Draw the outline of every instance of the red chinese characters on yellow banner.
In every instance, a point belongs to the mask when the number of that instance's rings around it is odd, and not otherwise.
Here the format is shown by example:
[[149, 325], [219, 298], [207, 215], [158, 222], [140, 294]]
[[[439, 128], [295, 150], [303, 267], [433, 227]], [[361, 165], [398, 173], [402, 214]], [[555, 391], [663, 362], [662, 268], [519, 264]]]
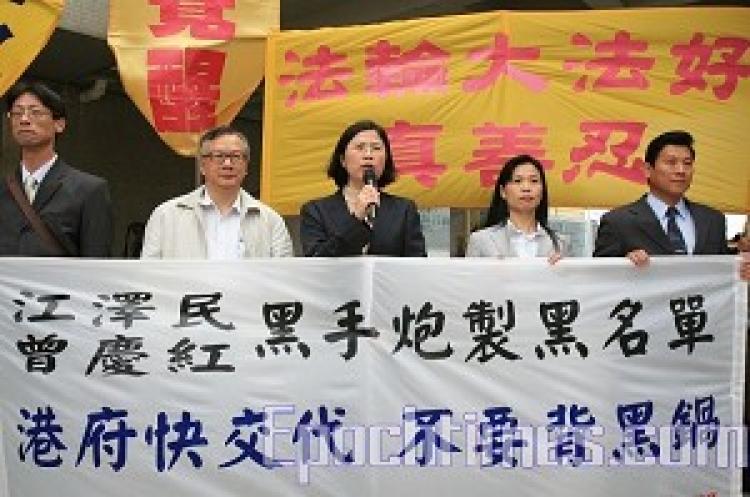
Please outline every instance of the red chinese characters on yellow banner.
[[176, 35], [188, 29], [192, 38], [199, 40], [231, 40], [235, 34], [235, 23], [224, 18], [224, 10], [235, 8], [235, 0], [149, 0], [149, 5], [155, 5], [159, 7], [159, 23], [148, 26], [155, 37], [166, 37]]
[[[523, 152], [538, 157], [547, 168], [554, 206], [611, 206], [635, 199], [645, 188], [643, 150], [650, 139], [668, 129], [687, 129], [696, 136], [698, 161], [691, 197], [730, 211], [750, 210], [750, 169], [741, 165], [750, 161], [750, 144], [739, 131], [750, 126], [750, 91], [750, 40], [742, 26], [750, 22], [750, 9], [656, 9], [570, 13], [491, 13], [274, 35], [271, 47], [267, 89], [262, 197], [284, 213], [295, 213], [304, 200], [330, 192], [334, 186], [325, 178], [324, 167], [338, 135], [348, 123], [363, 118], [372, 118], [387, 127], [400, 179], [390, 190], [416, 199], [421, 206], [485, 207], [498, 173], [506, 159]], [[706, 34], [705, 21], [717, 28]]]
[[216, 125], [216, 106], [219, 100], [221, 88], [220, 83], [226, 57], [225, 52], [202, 49], [165, 49], [149, 49], [147, 54], [148, 74], [148, 96], [156, 130], [160, 133], [171, 132], [188, 132], [199, 133]]
[[110, 30], [108, 39], [115, 52], [126, 89], [133, 100], [165, 142], [180, 154], [189, 155], [194, 153], [200, 133], [219, 124], [225, 124], [231, 121], [263, 77], [265, 37], [272, 30], [278, 29], [279, 0], [112, 0], [110, 10]]

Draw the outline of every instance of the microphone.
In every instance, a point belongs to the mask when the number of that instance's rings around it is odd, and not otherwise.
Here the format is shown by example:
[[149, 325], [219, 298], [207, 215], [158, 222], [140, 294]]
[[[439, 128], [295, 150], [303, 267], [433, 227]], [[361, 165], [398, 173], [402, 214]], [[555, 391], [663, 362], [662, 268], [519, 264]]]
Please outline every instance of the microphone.
[[[374, 170], [372, 166], [364, 166], [363, 179], [365, 185], [369, 185], [377, 188], [377, 178]], [[368, 222], [371, 223], [375, 220], [377, 212], [377, 204], [373, 202], [369, 204], [366, 208], [366, 212], [365, 217]]]

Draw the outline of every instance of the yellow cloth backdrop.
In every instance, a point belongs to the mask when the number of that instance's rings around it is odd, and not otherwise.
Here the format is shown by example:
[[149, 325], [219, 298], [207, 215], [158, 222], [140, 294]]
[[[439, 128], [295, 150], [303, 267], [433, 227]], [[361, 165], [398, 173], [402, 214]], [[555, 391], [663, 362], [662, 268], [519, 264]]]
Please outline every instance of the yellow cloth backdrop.
[[108, 41], [114, 52], [123, 83], [128, 94], [165, 143], [182, 155], [193, 155], [200, 133], [214, 126], [231, 122], [263, 77], [266, 35], [279, 27], [279, 0], [214, 0], [210, 2], [182, 2], [175, 0], [110, 0], [110, 17]]
[[0, 93], [5, 93], [10, 86], [15, 83], [46, 44], [57, 24], [64, 6], [64, 0], [27, 0], [21, 3], [8, 1], [0, 2]]
[[636, 199], [645, 189], [642, 157], [646, 145], [655, 135], [670, 129], [686, 129], [696, 137], [696, 171], [689, 197], [727, 211], [748, 212], [750, 201], [750, 8], [674, 8], [540, 13], [502, 12], [413, 20], [376, 25], [276, 33], [270, 37], [267, 60], [262, 198], [284, 214], [297, 213], [302, 202], [334, 190], [324, 171], [338, 136], [349, 123], [364, 118], [376, 120], [388, 129], [401, 179], [388, 190], [415, 199], [420, 206], [486, 207], [498, 169], [511, 156], [527, 152], [543, 160], [547, 169], [552, 206], [610, 207]]

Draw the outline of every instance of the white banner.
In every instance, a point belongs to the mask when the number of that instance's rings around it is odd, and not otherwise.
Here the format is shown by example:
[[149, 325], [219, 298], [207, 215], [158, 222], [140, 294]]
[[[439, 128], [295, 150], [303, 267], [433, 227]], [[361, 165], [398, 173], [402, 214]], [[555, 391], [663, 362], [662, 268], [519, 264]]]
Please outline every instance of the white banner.
[[737, 261], [730, 257], [656, 258], [644, 271], [623, 260], [566, 259], [552, 268], [542, 261], [418, 259], [260, 260], [237, 263], [4, 259], [0, 267], [0, 414], [5, 470], [0, 465], [0, 495], [6, 477], [9, 497], [151, 496], [168, 497], [410, 495], [532, 496], [740, 496], [740, 454], [742, 412], [747, 286], [737, 281]]

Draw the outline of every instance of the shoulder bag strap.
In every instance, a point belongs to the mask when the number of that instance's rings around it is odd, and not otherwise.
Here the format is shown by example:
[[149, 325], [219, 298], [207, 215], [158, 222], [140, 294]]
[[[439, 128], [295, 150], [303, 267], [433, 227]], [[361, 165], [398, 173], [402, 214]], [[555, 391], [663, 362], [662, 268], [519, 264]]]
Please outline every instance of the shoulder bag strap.
[[5, 182], [10, 193], [16, 203], [33, 229], [40, 238], [45, 246], [56, 256], [62, 256], [66, 254], [65, 250], [58, 240], [54, 237], [49, 228], [42, 220], [33, 208], [25, 194], [23, 193], [15, 175], [11, 173], [5, 177]]

